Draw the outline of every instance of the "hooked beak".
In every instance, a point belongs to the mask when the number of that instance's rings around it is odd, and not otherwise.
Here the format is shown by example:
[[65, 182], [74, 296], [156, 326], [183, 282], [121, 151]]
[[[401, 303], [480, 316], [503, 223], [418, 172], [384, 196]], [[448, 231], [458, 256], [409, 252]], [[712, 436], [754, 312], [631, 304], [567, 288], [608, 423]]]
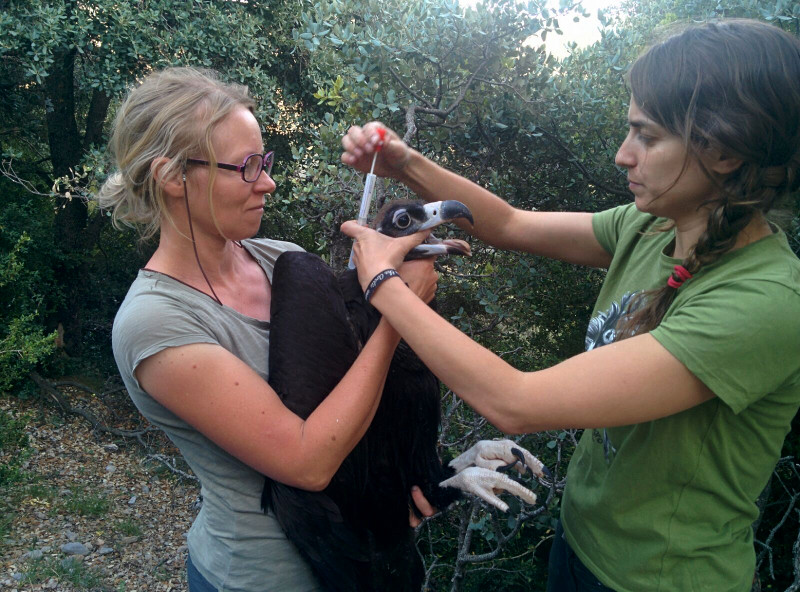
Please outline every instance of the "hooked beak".
[[455, 200], [446, 200], [443, 201], [427, 203], [424, 207], [427, 215], [427, 220], [417, 230], [426, 230], [460, 218], [468, 220], [474, 226], [474, 220], [470, 211], [467, 206], [460, 202]]
[[455, 254], [469, 256], [471, 255], [471, 246], [465, 241], [457, 239], [451, 239], [441, 240], [432, 235], [428, 237], [427, 241], [413, 248], [404, 259], [410, 260], [429, 257]]
[[[427, 219], [418, 230], [426, 230], [454, 220], [461, 219], [468, 220], [470, 224], [474, 225], [474, 219], [466, 205], [456, 200], [445, 200], [445, 201], [427, 203], [424, 207]], [[453, 239], [441, 240], [431, 234], [425, 242], [412, 249], [406, 256], [406, 260], [453, 254], [471, 256], [471, 249], [469, 244], [463, 240]]]

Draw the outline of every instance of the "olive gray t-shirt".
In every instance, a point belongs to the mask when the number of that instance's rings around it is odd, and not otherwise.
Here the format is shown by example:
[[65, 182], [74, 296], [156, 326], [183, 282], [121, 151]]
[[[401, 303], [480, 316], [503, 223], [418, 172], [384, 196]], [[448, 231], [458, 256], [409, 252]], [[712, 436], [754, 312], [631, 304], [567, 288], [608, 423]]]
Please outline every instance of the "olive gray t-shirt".
[[[112, 338], [114, 355], [124, 383], [135, 405], [148, 420], [166, 432], [200, 480], [203, 505], [189, 532], [188, 545], [192, 560], [202, 575], [221, 592], [255, 592], [271, 590], [305, 591], [318, 589], [318, 584], [295, 548], [286, 538], [273, 515], [263, 513], [260, 502], [265, 477], [226, 452], [159, 403], [140, 387], [133, 373], [141, 361], [166, 348], [196, 343], [218, 344], [238, 357], [266, 380], [268, 371], [269, 322], [254, 319], [218, 303], [205, 294], [162, 273], [140, 270], [115, 318]], [[262, 267], [271, 283], [275, 260], [284, 250], [303, 250], [291, 243], [266, 239], [244, 240], [243, 245]]]

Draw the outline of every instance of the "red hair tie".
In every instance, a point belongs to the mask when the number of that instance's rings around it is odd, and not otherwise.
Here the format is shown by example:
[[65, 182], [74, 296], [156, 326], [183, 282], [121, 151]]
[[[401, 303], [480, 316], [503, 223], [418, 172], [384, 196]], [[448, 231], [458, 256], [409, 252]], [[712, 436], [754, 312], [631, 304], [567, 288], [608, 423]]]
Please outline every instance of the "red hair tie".
[[[682, 265], [675, 265], [674, 268], [673, 274], [671, 274], [667, 281], [667, 285], [675, 289], [679, 289], [685, 281], [693, 277], [691, 273]], [[676, 275], [680, 279], [675, 279]]]

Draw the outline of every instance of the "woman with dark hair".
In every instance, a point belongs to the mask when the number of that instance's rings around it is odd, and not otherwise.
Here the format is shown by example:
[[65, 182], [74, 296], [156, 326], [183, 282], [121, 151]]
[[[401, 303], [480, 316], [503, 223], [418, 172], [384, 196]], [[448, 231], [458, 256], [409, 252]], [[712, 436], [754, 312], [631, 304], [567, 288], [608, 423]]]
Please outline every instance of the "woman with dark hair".
[[[546, 370], [525, 373], [513, 368], [432, 313], [398, 281], [390, 278], [372, 289], [372, 301], [437, 376], [499, 429], [512, 433], [567, 428], [586, 428], [570, 464], [559, 526], [551, 553], [548, 590], [745, 592], [751, 588], [755, 566], [752, 524], [758, 513], [755, 502], [773, 470], [800, 401], [800, 262], [790, 249], [785, 235], [764, 217], [778, 199], [798, 189], [800, 161], [800, 40], [775, 27], [755, 21], [731, 20], [691, 26], [648, 49], [631, 67], [628, 133], [617, 154], [616, 164], [626, 169], [633, 203], [597, 214], [519, 211], [484, 189], [432, 163], [389, 132], [377, 159], [376, 174], [397, 178], [425, 199], [460, 199], [475, 216], [474, 235], [497, 247], [518, 250], [608, 270], [587, 334], [587, 351]], [[412, 239], [389, 239], [349, 221], [342, 230], [356, 239], [355, 256], [362, 286], [400, 262]], [[366, 172], [378, 144], [377, 123], [352, 128], [343, 139], [343, 162]]]

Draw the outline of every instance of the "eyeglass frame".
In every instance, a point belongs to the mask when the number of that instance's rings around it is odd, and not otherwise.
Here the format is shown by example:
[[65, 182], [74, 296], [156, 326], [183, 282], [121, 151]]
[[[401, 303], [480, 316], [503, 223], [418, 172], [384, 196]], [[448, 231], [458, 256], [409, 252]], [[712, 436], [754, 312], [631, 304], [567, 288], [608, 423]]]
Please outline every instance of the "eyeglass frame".
[[[264, 154], [256, 153], [248, 154], [244, 159], [242, 165], [236, 165], [218, 162], [216, 164], [217, 168], [236, 171], [240, 173], [243, 181], [249, 183], [255, 183], [258, 179], [263, 171], [266, 171], [268, 177], [270, 176], [274, 163], [274, 151], [270, 151]], [[246, 162], [253, 156], [261, 156], [261, 167], [258, 173], [254, 179], [249, 182], [245, 177]], [[200, 159], [186, 158], [186, 164], [195, 164], [209, 166], [213, 164], [209, 161]], [[269, 163], [266, 162], [269, 158]]]

